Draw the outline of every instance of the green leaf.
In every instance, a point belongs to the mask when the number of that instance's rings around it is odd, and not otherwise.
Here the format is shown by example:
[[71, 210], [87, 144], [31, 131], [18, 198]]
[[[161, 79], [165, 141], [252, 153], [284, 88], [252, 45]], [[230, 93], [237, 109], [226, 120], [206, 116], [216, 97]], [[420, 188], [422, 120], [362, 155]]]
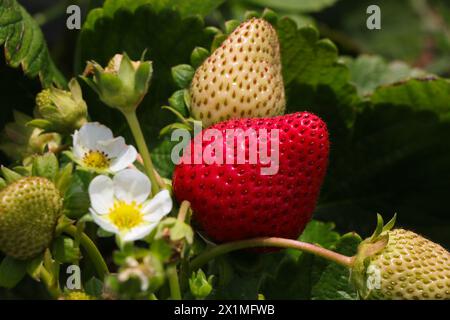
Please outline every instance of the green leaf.
[[312, 220], [306, 227], [299, 239], [300, 241], [317, 244], [325, 248], [332, 248], [336, 243], [339, 240], [340, 236], [338, 232], [334, 231], [335, 227], [334, 223], [325, 223], [320, 221]]
[[338, 130], [338, 127], [349, 127], [353, 121], [355, 114], [353, 106], [358, 100], [355, 87], [350, 84], [350, 74], [348, 68], [338, 60], [338, 54], [336, 46], [330, 41], [326, 39], [319, 39], [318, 31], [313, 27], [309, 26], [298, 29], [296, 23], [287, 17], [279, 20], [277, 26], [280, 41], [283, 69], [283, 75], [288, 95], [288, 111], [310, 110], [323, 117], [325, 121], [329, 121], [331, 130]]
[[339, 0], [277, 0], [245, 0], [249, 3], [263, 7], [269, 7], [278, 10], [292, 11], [309, 12], [316, 12], [328, 7], [332, 6], [332, 5]]
[[412, 79], [404, 82], [382, 87], [375, 91], [371, 98], [372, 103], [376, 105], [383, 105], [408, 106], [416, 110], [428, 110], [436, 113], [447, 119], [450, 113], [450, 106], [448, 102], [450, 97], [450, 81], [446, 79], [440, 79], [429, 77], [430, 78], [418, 79]]
[[[320, 299], [333, 300], [353, 300], [357, 298], [356, 290], [354, 289], [349, 280], [350, 276], [349, 270], [345, 267], [330, 262], [322, 273], [318, 282], [312, 287], [312, 299], [322, 300]], [[357, 248], [362, 239], [356, 233], [350, 233], [343, 236], [336, 245], [336, 251], [347, 256], [352, 256], [356, 254]]]
[[379, 56], [362, 55], [355, 59], [345, 59], [345, 61], [350, 70], [351, 76], [351, 81], [357, 85], [358, 93], [362, 96], [368, 95], [373, 93], [375, 89], [382, 85], [386, 85], [414, 78], [424, 77], [428, 75], [425, 71], [415, 68], [410, 67], [406, 63], [398, 61], [387, 63], [383, 58]]
[[20, 4], [14, 0], [2, 0], [0, 7], [0, 45], [4, 45], [5, 58], [7, 63], [14, 68], [21, 66], [25, 74], [31, 78], [38, 77], [44, 87], [48, 87], [53, 83], [62, 87], [66, 85], [66, 81], [54, 64], [49, 54], [44, 37], [40, 29], [32, 18]]
[[14, 288], [23, 278], [26, 274], [27, 266], [27, 262], [25, 261], [17, 260], [11, 257], [5, 257], [2, 261], [0, 265], [0, 287], [9, 288]]
[[388, 216], [398, 211], [398, 222], [405, 227], [413, 227], [416, 231], [445, 245], [449, 243], [449, 239], [443, 234], [449, 234], [450, 228], [445, 222], [447, 217], [441, 209], [447, 205], [447, 191], [450, 187], [450, 141], [442, 138], [450, 135], [450, 124], [448, 120], [450, 112], [450, 84], [446, 79], [414, 79], [381, 87], [375, 90], [368, 103], [362, 106], [351, 131], [351, 135], [332, 151], [332, 159], [315, 216], [325, 220], [334, 220], [339, 228], [354, 229], [368, 235], [373, 231], [372, 221], [376, 211]]
[[35, 176], [45, 177], [46, 178], [53, 181], [56, 177], [58, 173], [59, 169], [59, 165], [58, 161], [56, 157], [53, 153], [47, 153], [44, 155], [35, 157], [33, 162], [32, 171], [32, 175]]
[[103, 282], [98, 279], [94, 277], [93, 277], [85, 283], [84, 288], [86, 293], [91, 296], [97, 297], [101, 297], [101, 296], [103, 292]]
[[184, 64], [180, 65], [179, 65], [172, 68], [172, 76], [174, 80], [178, 87], [183, 89], [188, 88], [191, 82], [195, 72], [194, 68], [190, 65]]

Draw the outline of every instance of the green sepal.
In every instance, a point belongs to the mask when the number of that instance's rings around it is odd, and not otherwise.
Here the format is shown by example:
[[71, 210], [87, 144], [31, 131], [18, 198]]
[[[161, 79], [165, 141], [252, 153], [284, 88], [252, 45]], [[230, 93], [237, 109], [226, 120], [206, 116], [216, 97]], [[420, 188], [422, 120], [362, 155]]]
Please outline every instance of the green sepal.
[[188, 125], [181, 123], [173, 123], [166, 126], [162, 129], [160, 131], [160, 136], [163, 136], [168, 134], [177, 129], [187, 130], [188, 131], [192, 131], [192, 127]]
[[32, 166], [32, 175], [46, 178], [54, 182], [59, 170], [59, 165], [58, 161], [56, 157], [53, 153], [47, 153], [43, 155], [35, 157]]
[[[12, 168], [13, 170], [13, 171], [17, 173], [23, 177], [27, 177], [32, 176], [32, 165], [28, 165], [24, 166], [16, 166]], [[32, 160], [35, 158], [31, 159]]]
[[217, 48], [221, 46], [222, 43], [226, 40], [228, 36], [225, 34], [219, 34], [215, 36], [211, 45], [211, 52], [214, 52]]
[[74, 168], [73, 163], [69, 163], [63, 167], [57, 174], [55, 178], [55, 183], [56, 187], [60, 190], [61, 195], [65, 195], [71, 183], [73, 168]]
[[205, 34], [209, 36], [213, 36], [214, 37], [218, 35], [223, 34], [222, 30], [221, 30], [218, 28], [211, 26], [209, 26], [204, 29]]
[[140, 64], [136, 71], [135, 78], [135, 91], [139, 93], [143, 96], [146, 94], [149, 88], [151, 79], [153, 74], [153, 65], [151, 61], [145, 61]]
[[260, 17], [260, 13], [259, 12], [250, 10], [251, 11], [246, 11], [244, 15], [246, 21], [247, 20], [254, 18], [258, 18]]
[[169, 217], [160, 222], [157, 228], [156, 234], [155, 235], [155, 239], [161, 239], [167, 236], [167, 231], [169, 231], [169, 236], [170, 240], [175, 242], [177, 241], [186, 240], [188, 244], [192, 244], [194, 235], [192, 227], [184, 222], [172, 217]]
[[23, 176], [4, 166], [1, 166], [0, 170], [5, 180], [8, 184], [10, 184], [23, 178]]
[[189, 114], [190, 114], [191, 106], [191, 100], [190, 91], [186, 89], [185, 91], [184, 89], [184, 102]]
[[360, 297], [365, 298], [370, 295], [370, 290], [366, 287], [367, 274], [367, 270], [370, 265], [372, 257], [380, 252], [388, 245], [389, 239], [389, 232], [394, 226], [396, 218], [396, 213], [393, 217], [385, 226], [381, 215], [377, 213], [377, 225], [375, 230], [371, 237], [368, 238], [361, 242], [358, 247], [357, 253], [354, 258], [353, 265], [351, 269], [351, 281], [355, 287]]
[[74, 224], [74, 220], [71, 219], [64, 215], [62, 215], [58, 220], [55, 230], [55, 236], [59, 236], [66, 228]]
[[7, 186], [7, 185], [6, 181], [2, 178], [0, 176], [0, 190], [1, 190]]
[[185, 90], [179, 90], [175, 92], [174, 92], [170, 98], [168, 99], [169, 103], [172, 108], [180, 113], [183, 117], [187, 117], [189, 116], [188, 111], [185, 104], [185, 98], [184, 100], [185, 94]]
[[118, 72], [118, 76], [121, 82], [126, 85], [133, 86], [134, 86], [135, 77], [134, 76], [135, 71], [131, 61], [128, 55], [124, 52], [123, 55]]
[[202, 47], [196, 47], [193, 51], [191, 55], [190, 61], [192, 66], [196, 69], [210, 56], [210, 51]]
[[188, 88], [190, 84], [195, 73], [195, 69], [190, 65], [186, 64], [182, 64], [172, 68], [172, 76], [174, 81], [177, 85], [179, 88], [184, 89]]
[[272, 25], [276, 25], [278, 21], [279, 16], [278, 16], [276, 12], [270, 9], [266, 8], [263, 12], [262, 14], [262, 18], [272, 24]]
[[229, 20], [225, 22], [225, 32], [228, 36], [229, 35], [242, 23], [240, 21], [236, 20]]
[[114, 236], [114, 233], [112, 233], [102, 229], [103, 228], [98, 228], [96, 234], [99, 238], [109, 238]]
[[43, 254], [41, 254], [36, 257], [28, 262], [26, 270], [27, 274], [32, 278], [37, 281], [41, 280], [40, 279], [41, 269], [43, 266]]
[[189, 286], [191, 294], [197, 299], [201, 300], [206, 298], [211, 292], [213, 288], [212, 284], [214, 276], [212, 275], [207, 278], [205, 274], [202, 269], [200, 269], [196, 272], [194, 271], [191, 276], [189, 280]]
[[33, 127], [38, 128], [44, 130], [44, 132], [46, 132], [51, 129], [51, 127], [52, 125], [50, 121], [43, 119], [34, 119], [26, 123], [26, 126], [29, 127]]
[[67, 236], [60, 236], [55, 239], [53, 243], [52, 250], [53, 256], [56, 261], [60, 263], [74, 263], [78, 262], [81, 258], [81, 252], [79, 247], [78, 247], [73, 239]]

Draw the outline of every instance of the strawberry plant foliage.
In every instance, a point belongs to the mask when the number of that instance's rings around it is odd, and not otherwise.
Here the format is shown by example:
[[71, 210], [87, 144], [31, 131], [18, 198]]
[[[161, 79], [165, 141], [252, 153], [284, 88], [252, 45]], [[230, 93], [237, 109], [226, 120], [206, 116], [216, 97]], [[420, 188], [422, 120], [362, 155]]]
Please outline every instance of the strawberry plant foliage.
[[[218, 0], [105, 0], [102, 7], [90, 11], [78, 38], [74, 70], [88, 85], [75, 86], [74, 78], [68, 86], [85, 100], [81, 122], [71, 117], [44, 126], [46, 120], [61, 120], [54, 113], [73, 110], [58, 104], [71, 102], [65, 81], [52, 62], [41, 32], [31, 17], [15, 0], [0, 0], [0, 44], [6, 49], [0, 67], [6, 108], [17, 107], [31, 115], [36, 93], [52, 84], [58, 87], [39, 93], [34, 117], [15, 112], [16, 121], [5, 126], [0, 146], [14, 163], [0, 169], [0, 242], [0, 298], [38, 287], [47, 290], [38, 296], [68, 299], [177, 299], [181, 298], [214, 299], [334, 299], [431, 297], [431, 293], [405, 292], [385, 281], [377, 291], [372, 289], [373, 268], [388, 274], [396, 258], [409, 262], [405, 249], [422, 258], [423, 250], [415, 244], [425, 244], [438, 256], [439, 278], [448, 277], [448, 252], [442, 247], [410, 231], [392, 230], [393, 222], [384, 225], [380, 215], [374, 236], [364, 240], [353, 231], [370, 234], [374, 212], [399, 212], [401, 224], [447, 246], [450, 231], [444, 210], [450, 181], [450, 141], [450, 81], [400, 62], [389, 62], [376, 55], [340, 56], [336, 45], [321, 35], [316, 27], [298, 22], [304, 13], [331, 7], [336, 0], [308, 1], [245, 0], [240, 4]], [[228, 129], [281, 129], [279, 169], [275, 176], [260, 175], [261, 165], [173, 163], [171, 153], [175, 144], [166, 133], [179, 128], [190, 130], [200, 122], [223, 133]], [[63, 290], [58, 280], [63, 264], [79, 264], [83, 271], [83, 291]], [[121, 155], [123, 168], [134, 163], [133, 169], [101, 171], [112, 166], [112, 154]], [[266, 5], [289, 14], [290, 18], [269, 10], [244, 14], [239, 7], [261, 8]], [[425, 279], [440, 288], [438, 298], [448, 298], [447, 282]], [[45, 93], [58, 92], [51, 104], [44, 103]], [[31, 151], [22, 156], [10, 156], [15, 149]], [[397, 245], [404, 235], [408, 235], [408, 246]], [[406, 272], [401, 276], [414, 281], [414, 274]], [[435, 272], [429, 265], [422, 272]], [[237, 20], [224, 21], [229, 14]], [[203, 140], [202, 150], [211, 146]], [[193, 156], [186, 152], [183, 161]], [[219, 81], [205, 82], [208, 77]], [[394, 259], [388, 255], [395, 249]]]
[[41, 80], [42, 85], [46, 87], [54, 83], [60, 86], [65, 86], [65, 81], [63, 77], [56, 67], [49, 54], [42, 32], [30, 15], [26, 11], [16, 0], [2, 0], [0, 3], [0, 45], [4, 46], [5, 57], [8, 64], [13, 67], [21, 67], [26, 75], [30, 77], [37, 77]]

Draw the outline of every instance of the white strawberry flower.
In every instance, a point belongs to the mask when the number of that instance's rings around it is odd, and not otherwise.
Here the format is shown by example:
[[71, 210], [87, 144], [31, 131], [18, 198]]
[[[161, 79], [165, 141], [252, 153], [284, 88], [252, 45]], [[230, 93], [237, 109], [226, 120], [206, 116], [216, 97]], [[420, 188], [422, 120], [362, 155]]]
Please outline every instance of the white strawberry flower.
[[123, 137], [118, 137], [114, 138], [111, 130], [105, 126], [95, 122], [91, 122], [84, 125], [73, 134], [73, 160], [82, 167], [99, 172], [118, 172], [128, 167], [136, 161], [137, 155], [136, 149], [132, 146], [126, 144]]
[[151, 183], [148, 177], [136, 169], [126, 169], [116, 174], [113, 178], [103, 175], [98, 176], [91, 181], [89, 188], [89, 194], [91, 202], [91, 207], [90, 212], [96, 224], [106, 231], [119, 235], [120, 239], [124, 242], [129, 242], [141, 239], [145, 237], [155, 228], [162, 218], [168, 214], [172, 209], [173, 204], [169, 192], [165, 190], [159, 192], [152, 199], [148, 200], [151, 189]]

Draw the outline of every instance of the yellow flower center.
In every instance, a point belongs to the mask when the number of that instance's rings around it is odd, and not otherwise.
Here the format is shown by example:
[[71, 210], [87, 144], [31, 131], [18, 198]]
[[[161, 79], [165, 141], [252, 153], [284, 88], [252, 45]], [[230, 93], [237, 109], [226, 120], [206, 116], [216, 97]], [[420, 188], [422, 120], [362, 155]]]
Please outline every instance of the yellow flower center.
[[120, 230], [128, 230], [139, 225], [144, 221], [142, 212], [141, 211], [142, 206], [138, 205], [134, 202], [128, 204], [122, 201], [116, 201], [113, 207], [110, 211], [108, 215], [111, 222]]
[[105, 169], [109, 168], [111, 160], [108, 157], [104, 152], [98, 151], [89, 151], [84, 155], [83, 162], [87, 167], [98, 169]]

